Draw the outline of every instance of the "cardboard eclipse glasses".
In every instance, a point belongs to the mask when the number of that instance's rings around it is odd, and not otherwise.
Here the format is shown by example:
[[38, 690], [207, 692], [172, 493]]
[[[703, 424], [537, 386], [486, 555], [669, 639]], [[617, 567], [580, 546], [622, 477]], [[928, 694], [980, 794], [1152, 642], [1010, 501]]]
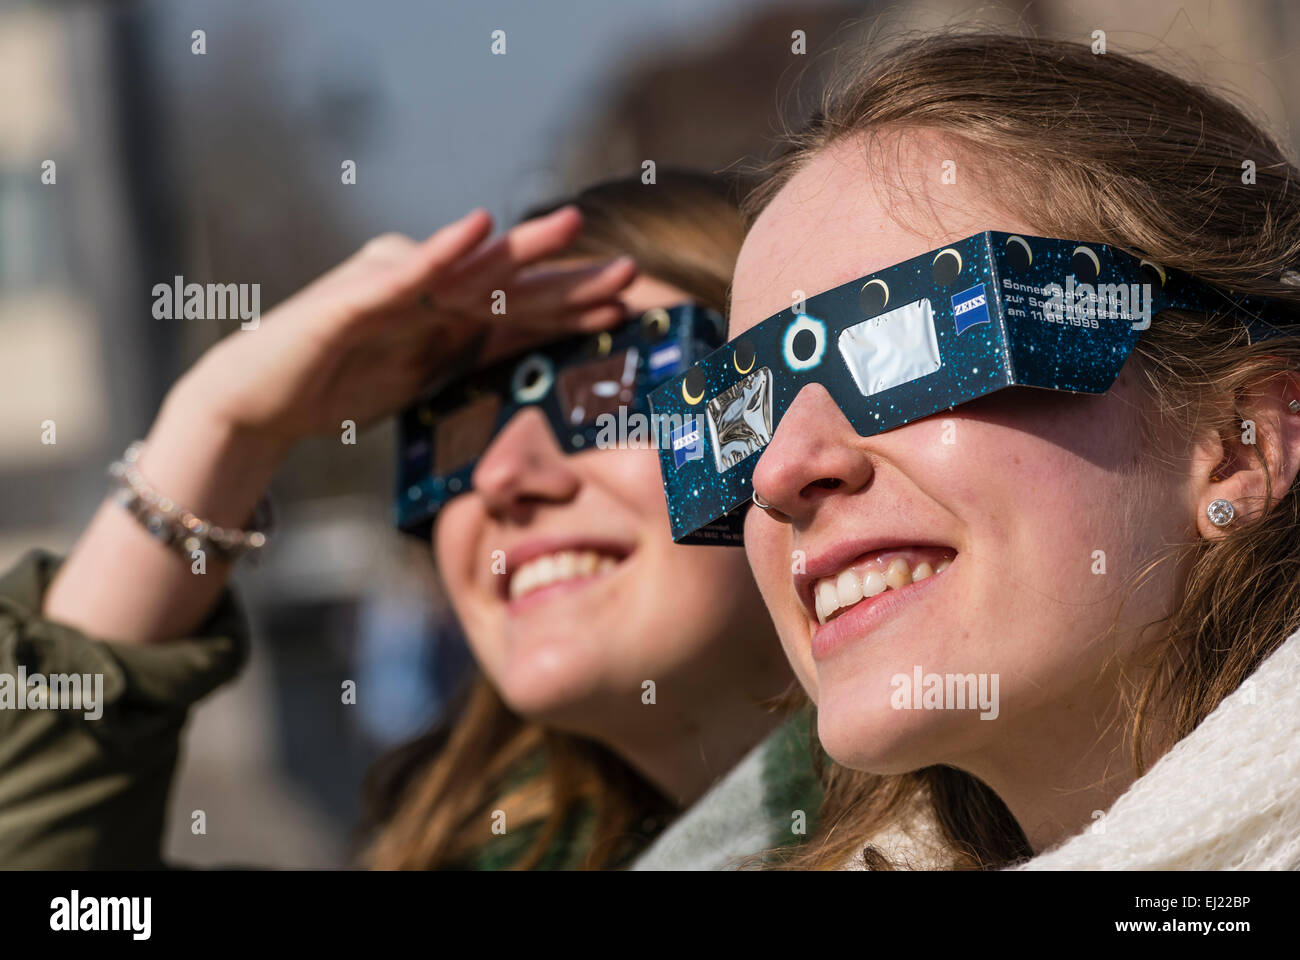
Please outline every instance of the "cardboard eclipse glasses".
[[860, 436], [874, 435], [1014, 385], [1100, 395], [1112, 386], [1141, 332], [1161, 310], [1239, 311], [1255, 340], [1296, 332], [1276, 327], [1293, 323], [1280, 301], [1237, 296], [1112, 246], [986, 231], [830, 289], [764, 320], [650, 393], [653, 414], [683, 425], [681, 432], [695, 440], [689, 448], [661, 446], [659, 455], [674, 541], [685, 543], [738, 544], [756, 462], [795, 396], [810, 382], [823, 385]]
[[398, 464], [394, 519], [402, 531], [427, 539], [438, 511], [453, 497], [470, 489], [472, 474], [480, 456], [516, 413], [533, 406], [546, 417], [561, 448], [568, 454], [595, 447], [603, 414], [625, 419], [633, 413], [649, 414], [647, 398], [651, 388], [687, 369], [725, 341], [726, 320], [715, 311], [696, 303], [684, 303], [668, 309], [656, 308], [629, 317], [621, 326], [603, 332], [569, 337], [479, 369], [428, 391], [398, 417]]

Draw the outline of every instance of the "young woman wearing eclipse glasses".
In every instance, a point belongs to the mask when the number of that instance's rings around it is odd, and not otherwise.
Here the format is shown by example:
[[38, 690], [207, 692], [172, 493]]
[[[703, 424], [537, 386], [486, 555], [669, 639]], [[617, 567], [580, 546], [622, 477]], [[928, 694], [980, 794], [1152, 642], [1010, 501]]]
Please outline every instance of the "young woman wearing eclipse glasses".
[[[489, 216], [476, 211], [418, 243], [397, 235], [381, 237], [274, 310], [255, 331], [238, 331], [212, 348], [173, 388], [145, 442], [117, 466], [121, 499], [104, 504], [65, 563], [34, 553], [3, 580], [1, 667], [106, 673], [107, 705], [99, 722], [41, 712], [0, 712], [0, 767], [7, 785], [0, 859], [9, 866], [132, 866], [157, 864], [165, 800], [187, 707], [239, 669], [248, 629], [225, 585], [234, 557], [262, 546], [258, 531], [228, 532], [245, 526], [283, 455], [305, 435], [335, 432], [346, 418], [362, 425], [404, 409], [397, 517], [404, 530], [432, 538], [436, 564], [478, 665], [466, 696], [438, 728], [379, 765], [369, 789], [372, 821], [361, 863], [380, 868], [613, 867], [627, 865], [682, 811], [696, 807], [648, 861], [651, 866], [717, 866], [801, 836], [790, 825], [813, 818], [821, 794], [810, 765], [806, 717], [785, 720], [772, 704], [794, 683], [740, 550], [701, 550], [672, 543], [654, 449], [596, 449], [593, 425], [602, 412], [644, 414], [648, 389], [722, 342], [727, 283], [742, 236], [737, 208], [721, 179], [662, 171], [656, 184], [609, 182], [492, 239]], [[696, 802], [743, 757], [745, 762], [710, 805]], [[206, 575], [191, 573], [194, 548], [208, 552]], [[736, 797], [720, 831], [712, 807]], [[431, 376], [440, 389], [419, 397]], [[504, 290], [506, 314], [492, 313]]]

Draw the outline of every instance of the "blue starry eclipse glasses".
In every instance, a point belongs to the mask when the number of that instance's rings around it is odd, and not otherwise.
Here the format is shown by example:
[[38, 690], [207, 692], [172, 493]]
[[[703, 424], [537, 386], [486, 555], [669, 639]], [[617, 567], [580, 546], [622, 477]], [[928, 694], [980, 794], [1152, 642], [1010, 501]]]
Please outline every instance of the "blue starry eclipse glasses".
[[726, 321], [719, 313], [697, 303], [684, 303], [668, 309], [656, 308], [629, 317], [621, 326], [597, 333], [568, 337], [477, 370], [429, 390], [398, 416], [398, 459], [395, 523], [402, 531], [428, 539], [436, 512], [451, 498], [470, 489], [473, 470], [484, 450], [517, 412], [534, 406], [547, 418], [561, 448], [570, 453], [595, 447], [602, 414], [626, 418], [633, 413], [648, 415], [647, 395], [653, 387], [685, 370], [725, 341]]
[[1274, 325], [1293, 323], [1280, 301], [1238, 296], [1112, 246], [987, 231], [832, 288], [768, 318], [652, 391], [650, 402], [655, 416], [683, 425], [680, 432], [695, 441], [689, 447], [661, 445], [659, 455], [674, 541], [689, 543], [738, 544], [755, 465], [789, 405], [808, 382], [822, 384], [860, 436], [874, 435], [1014, 385], [1099, 395], [1111, 387], [1150, 318], [1164, 309], [1239, 312], [1256, 341], [1287, 333]]

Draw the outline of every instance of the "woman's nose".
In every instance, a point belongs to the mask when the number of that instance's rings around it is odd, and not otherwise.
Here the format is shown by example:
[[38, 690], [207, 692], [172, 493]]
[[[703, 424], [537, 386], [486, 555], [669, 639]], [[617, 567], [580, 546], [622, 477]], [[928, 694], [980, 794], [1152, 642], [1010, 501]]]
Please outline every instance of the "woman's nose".
[[861, 438], [822, 385], [813, 383], [803, 388], [785, 412], [772, 438], [760, 456], [752, 477], [754, 490], [763, 501], [784, 517], [797, 522], [807, 519], [820, 501], [834, 492], [853, 493], [865, 487], [873, 475], [871, 459], [861, 447]]
[[540, 503], [558, 503], [573, 499], [581, 483], [577, 473], [572, 469], [565, 451], [559, 446], [549, 422], [537, 407], [529, 407], [515, 414], [494, 438], [477, 463], [471, 478], [473, 488], [484, 500], [488, 510], [495, 515], [518, 519]]

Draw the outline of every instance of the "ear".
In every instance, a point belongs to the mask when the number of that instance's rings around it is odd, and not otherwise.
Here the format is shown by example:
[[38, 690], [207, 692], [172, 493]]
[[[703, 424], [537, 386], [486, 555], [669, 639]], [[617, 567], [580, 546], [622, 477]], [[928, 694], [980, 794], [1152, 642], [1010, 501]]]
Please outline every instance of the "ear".
[[[1273, 505], [1285, 495], [1300, 473], [1300, 413], [1291, 409], [1292, 402], [1300, 406], [1300, 373], [1270, 379], [1238, 398], [1238, 431], [1226, 439], [1214, 437], [1196, 446], [1193, 456], [1193, 468], [1197, 529], [1201, 536], [1210, 539], [1221, 537], [1240, 525], [1262, 517], [1270, 491]], [[1230, 525], [1222, 528], [1215, 526], [1206, 515], [1207, 506], [1215, 499], [1224, 499], [1232, 504], [1236, 514]]]

